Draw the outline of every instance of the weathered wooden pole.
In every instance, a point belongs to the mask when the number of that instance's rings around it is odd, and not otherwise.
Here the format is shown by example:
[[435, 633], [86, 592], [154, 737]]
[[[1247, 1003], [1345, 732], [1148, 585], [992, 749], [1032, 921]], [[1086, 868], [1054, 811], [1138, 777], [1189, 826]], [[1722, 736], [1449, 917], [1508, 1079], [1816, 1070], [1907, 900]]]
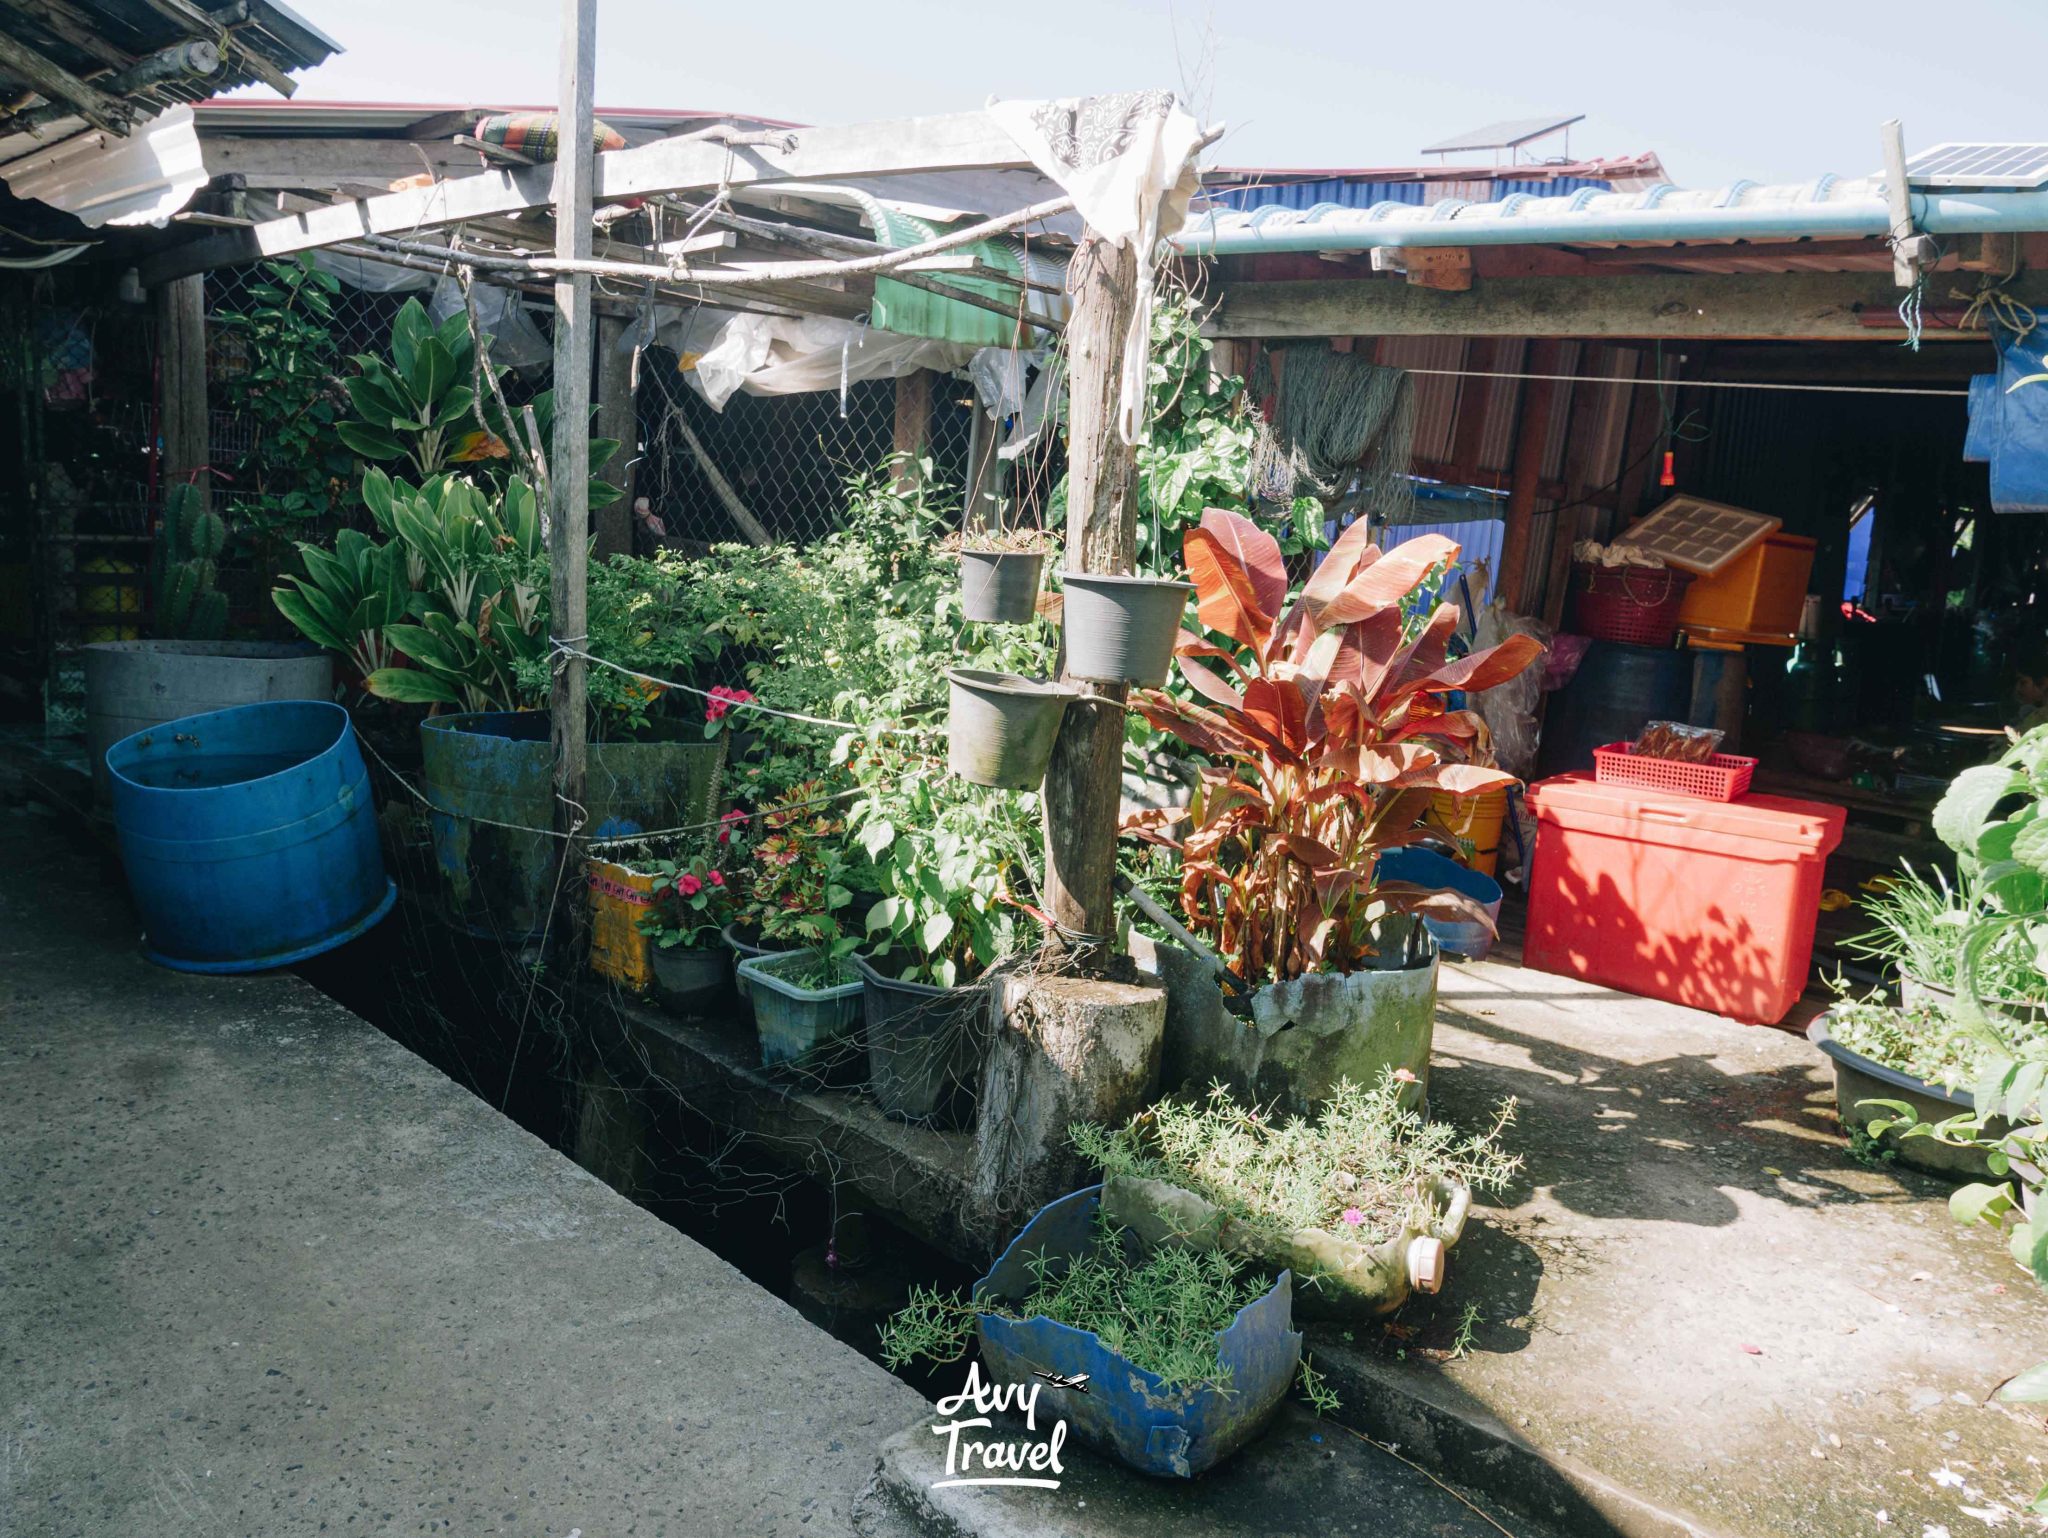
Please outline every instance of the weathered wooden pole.
[[597, 477], [619, 488], [624, 495], [595, 515], [597, 552], [600, 558], [632, 553], [632, 505], [638, 433], [635, 393], [635, 354], [625, 343], [629, 324], [624, 316], [602, 316], [596, 322], [598, 356], [596, 435], [618, 441], [619, 447], [607, 463], [596, 468]]
[[210, 422], [207, 376], [207, 336], [203, 274], [165, 282], [156, 291], [159, 344], [162, 458], [161, 496], [178, 484], [192, 484], [210, 506]]
[[[555, 409], [549, 460], [550, 633], [559, 643], [580, 649], [587, 646], [587, 594], [591, 309], [589, 276], [566, 272], [556, 279], [553, 378]], [[557, 256], [588, 259], [592, 249], [595, 0], [563, 0], [558, 152], [553, 193]], [[557, 656], [551, 698], [552, 736], [555, 759], [556, 827], [571, 840], [584, 829], [587, 727], [586, 664], [577, 656]], [[581, 891], [583, 870], [578, 845], [564, 848], [563, 895]], [[567, 916], [573, 934], [580, 908], [572, 905]]]
[[[1134, 448], [1122, 441], [1116, 423], [1126, 337], [1136, 299], [1138, 252], [1086, 231], [1070, 264], [1071, 313], [1068, 325], [1069, 439], [1066, 560], [1068, 570], [1115, 575], [1131, 572], [1135, 548]], [[1081, 683], [1082, 698], [1067, 710], [1045, 779], [1043, 799], [1046, 907], [1057, 926], [1048, 938], [1051, 948], [1087, 965], [1107, 959], [1114, 930], [1113, 878], [1116, 853], [1126, 687]]]

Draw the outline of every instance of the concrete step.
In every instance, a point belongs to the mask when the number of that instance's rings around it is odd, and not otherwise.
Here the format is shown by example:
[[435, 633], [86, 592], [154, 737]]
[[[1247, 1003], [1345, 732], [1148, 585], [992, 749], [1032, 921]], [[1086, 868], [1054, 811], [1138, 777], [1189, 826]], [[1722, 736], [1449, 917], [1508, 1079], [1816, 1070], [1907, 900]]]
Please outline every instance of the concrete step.
[[[1496, 1503], [1454, 1492], [1347, 1429], [1289, 1403], [1259, 1440], [1225, 1464], [1192, 1481], [1149, 1478], [1067, 1442], [1058, 1489], [943, 1486], [947, 1437], [934, 1433], [935, 1416], [923, 1417], [884, 1443], [878, 1469], [855, 1507], [855, 1529], [864, 1538], [1213, 1538], [1498, 1538], [1554, 1538], [1553, 1531], [1522, 1517], [1507, 1517]], [[1028, 1435], [1021, 1424], [1000, 1421], [992, 1434]]]

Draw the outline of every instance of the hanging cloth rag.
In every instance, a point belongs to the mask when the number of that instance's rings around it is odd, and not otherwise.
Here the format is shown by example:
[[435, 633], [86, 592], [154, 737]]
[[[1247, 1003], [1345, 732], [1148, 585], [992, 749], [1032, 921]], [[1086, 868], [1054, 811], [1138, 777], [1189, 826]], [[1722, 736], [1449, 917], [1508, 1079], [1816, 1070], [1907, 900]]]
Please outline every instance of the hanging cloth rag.
[[1204, 139], [1200, 127], [1170, 92], [1159, 90], [1047, 101], [991, 101], [987, 110], [1041, 171], [1071, 196], [1089, 228], [1115, 243], [1133, 245], [1138, 257], [1137, 296], [1125, 342], [1118, 422], [1120, 438], [1135, 445], [1144, 434], [1155, 262], [1160, 241], [1181, 229], [1200, 176], [1194, 159]]

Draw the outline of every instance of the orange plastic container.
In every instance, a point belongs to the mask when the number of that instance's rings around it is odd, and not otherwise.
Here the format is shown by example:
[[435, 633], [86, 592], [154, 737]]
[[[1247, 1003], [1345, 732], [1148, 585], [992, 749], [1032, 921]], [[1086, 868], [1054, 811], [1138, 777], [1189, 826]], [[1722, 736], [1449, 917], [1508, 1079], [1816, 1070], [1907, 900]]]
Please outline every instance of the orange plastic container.
[[1815, 539], [1775, 532], [1767, 535], [1715, 575], [1698, 577], [1687, 590], [1679, 615], [1680, 628], [1724, 632], [1748, 632], [1789, 639], [1798, 627], [1817, 546]]
[[1845, 813], [1840, 807], [1758, 794], [1723, 804], [1675, 793], [1600, 782], [1578, 773], [1540, 782], [1527, 792], [1539, 825], [1530, 881], [1524, 963], [1534, 968], [1759, 1024], [1782, 1021], [1804, 989], [1810, 968], [1825, 857], [1840, 841]]

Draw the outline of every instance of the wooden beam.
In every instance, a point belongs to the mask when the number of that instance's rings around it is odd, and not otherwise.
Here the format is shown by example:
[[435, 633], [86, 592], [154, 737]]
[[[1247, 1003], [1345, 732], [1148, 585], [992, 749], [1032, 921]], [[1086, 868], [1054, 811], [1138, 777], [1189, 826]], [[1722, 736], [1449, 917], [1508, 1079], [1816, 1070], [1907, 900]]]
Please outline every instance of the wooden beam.
[[[1225, 284], [1205, 319], [1204, 331], [1212, 337], [1304, 338], [1349, 335], [1429, 335], [1654, 338], [1725, 338], [1895, 341], [1905, 334], [1896, 314], [1899, 295], [1888, 274], [1790, 273], [1769, 275], [1628, 275], [1589, 277], [1479, 279], [1467, 293], [1442, 292], [1381, 279]], [[2048, 307], [2048, 278], [2029, 272], [2007, 287], [2017, 299], [2038, 308]], [[1927, 340], [1961, 338], [1982, 341], [1982, 332], [1929, 332]]]
[[[588, 480], [593, 326], [590, 276], [566, 271], [555, 279], [553, 442], [548, 446], [549, 562], [551, 575], [548, 632], [577, 648], [587, 647]], [[589, 258], [592, 246], [593, 172], [592, 136], [596, 0], [562, 0], [559, 108], [562, 154], [552, 168], [551, 200], [556, 210], [556, 254], [568, 260]], [[557, 660], [551, 694], [551, 733], [554, 756], [555, 824], [566, 840], [555, 902], [564, 906], [563, 951], [577, 966], [583, 928], [583, 837], [589, 835], [584, 807], [588, 736], [586, 663], [572, 654]]]
[[933, 375], [931, 370], [920, 368], [896, 377], [894, 395], [894, 416], [892, 436], [892, 459], [898, 463], [897, 484], [900, 489], [909, 486], [917, 477], [913, 462], [923, 455], [928, 441], [931, 412], [931, 390]]
[[99, 90], [10, 35], [0, 31], [0, 62], [50, 102], [67, 103], [96, 127], [123, 137], [128, 133], [134, 114], [129, 105]]
[[371, 184], [386, 189], [392, 181], [421, 174], [465, 176], [479, 165], [476, 153], [445, 142], [367, 139], [271, 138], [202, 134], [206, 168], [213, 176], [238, 175], [251, 191], [298, 189], [317, 191], [344, 190]]
[[[1071, 264], [1075, 293], [1066, 335], [1069, 361], [1069, 478], [1066, 568], [1080, 573], [1129, 574], [1135, 558], [1135, 450], [1123, 442], [1117, 424], [1125, 344], [1137, 295], [1136, 255], [1090, 230], [1084, 235]], [[1049, 950], [1092, 964], [1108, 956], [1116, 927], [1113, 890], [1127, 687], [1078, 682], [1081, 693], [1064, 715], [1043, 785], [1045, 876], [1044, 905], [1057, 926], [1046, 938]]]
[[[1023, 150], [987, 113], [976, 113], [794, 131], [795, 148], [785, 153], [777, 146], [731, 147], [707, 140], [667, 139], [595, 156], [593, 195], [598, 202], [789, 180], [829, 180], [955, 170], [1030, 167]], [[379, 233], [407, 233], [474, 218], [548, 206], [552, 198], [553, 166], [497, 168], [439, 184], [355, 201], [258, 225], [250, 233], [258, 255], [275, 256]]]
[[203, 279], [193, 276], [162, 286], [156, 293], [163, 471], [161, 481], [165, 488], [190, 483], [199, 489], [203, 503], [210, 503], [210, 420], [207, 390], [207, 342]]
[[609, 316], [597, 320], [597, 380], [595, 432], [599, 437], [617, 440], [620, 447], [605, 464], [594, 469], [596, 476], [623, 491], [620, 499], [596, 513], [596, 552], [601, 558], [632, 553], [631, 510], [634, 493], [633, 467], [639, 454], [635, 392], [636, 360], [632, 349], [622, 345], [629, 333], [629, 324], [623, 317]]

